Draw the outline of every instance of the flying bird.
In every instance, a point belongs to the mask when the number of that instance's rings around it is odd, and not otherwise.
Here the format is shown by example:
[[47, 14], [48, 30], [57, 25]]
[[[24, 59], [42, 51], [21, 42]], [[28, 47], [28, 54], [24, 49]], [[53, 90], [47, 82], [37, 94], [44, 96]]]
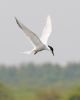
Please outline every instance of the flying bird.
[[46, 50], [50, 51], [53, 55], [54, 57], [54, 50], [52, 46], [48, 45], [47, 46], [48, 39], [52, 31], [52, 27], [51, 18], [52, 17], [48, 16], [47, 15], [46, 24], [42, 32], [42, 35], [40, 39], [37, 35], [24, 25], [15, 17], [16, 22], [18, 25], [29, 39], [32, 43], [34, 48], [30, 51], [27, 51], [23, 53], [25, 54], [29, 54], [33, 52], [34, 54], [34, 55], [39, 52], [45, 50]]

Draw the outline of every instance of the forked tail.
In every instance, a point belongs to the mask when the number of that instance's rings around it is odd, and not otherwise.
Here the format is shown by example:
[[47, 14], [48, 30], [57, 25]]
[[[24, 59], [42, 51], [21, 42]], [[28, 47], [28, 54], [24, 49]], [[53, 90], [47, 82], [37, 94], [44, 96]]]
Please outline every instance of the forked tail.
[[28, 54], [28, 55], [32, 53], [34, 51], [32, 50], [30, 51], [25, 51], [20, 53], [23, 54]]

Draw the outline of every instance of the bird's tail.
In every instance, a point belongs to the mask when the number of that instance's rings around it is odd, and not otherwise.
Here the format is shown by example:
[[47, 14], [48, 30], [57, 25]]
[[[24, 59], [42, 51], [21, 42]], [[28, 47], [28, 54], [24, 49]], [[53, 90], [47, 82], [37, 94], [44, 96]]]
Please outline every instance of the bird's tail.
[[32, 49], [31, 51], [26, 51], [20, 53], [22, 54], [28, 54], [28, 55], [32, 53]]

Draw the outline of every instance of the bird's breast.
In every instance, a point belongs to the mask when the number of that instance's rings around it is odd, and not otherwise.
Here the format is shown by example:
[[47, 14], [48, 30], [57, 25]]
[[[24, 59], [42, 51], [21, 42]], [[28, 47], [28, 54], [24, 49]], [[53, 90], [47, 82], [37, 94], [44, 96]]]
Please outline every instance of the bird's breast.
[[42, 46], [39, 46], [35, 49], [38, 51], [46, 50], [47, 49], [45, 45], [40, 45]]

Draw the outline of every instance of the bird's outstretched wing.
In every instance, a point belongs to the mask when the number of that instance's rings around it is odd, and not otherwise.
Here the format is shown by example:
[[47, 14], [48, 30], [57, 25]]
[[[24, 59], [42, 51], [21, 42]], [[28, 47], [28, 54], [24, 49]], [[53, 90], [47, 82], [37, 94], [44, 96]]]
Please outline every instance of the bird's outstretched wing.
[[52, 31], [52, 27], [51, 18], [49, 15], [47, 18], [46, 24], [44, 28], [42, 33], [41, 40], [44, 44], [47, 44], [48, 39]]
[[25, 34], [31, 41], [35, 48], [36, 47], [42, 45], [42, 43], [38, 37], [38, 36], [25, 26], [20, 22], [19, 22], [17, 18], [15, 18], [16, 22], [21, 29], [22, 29]]

